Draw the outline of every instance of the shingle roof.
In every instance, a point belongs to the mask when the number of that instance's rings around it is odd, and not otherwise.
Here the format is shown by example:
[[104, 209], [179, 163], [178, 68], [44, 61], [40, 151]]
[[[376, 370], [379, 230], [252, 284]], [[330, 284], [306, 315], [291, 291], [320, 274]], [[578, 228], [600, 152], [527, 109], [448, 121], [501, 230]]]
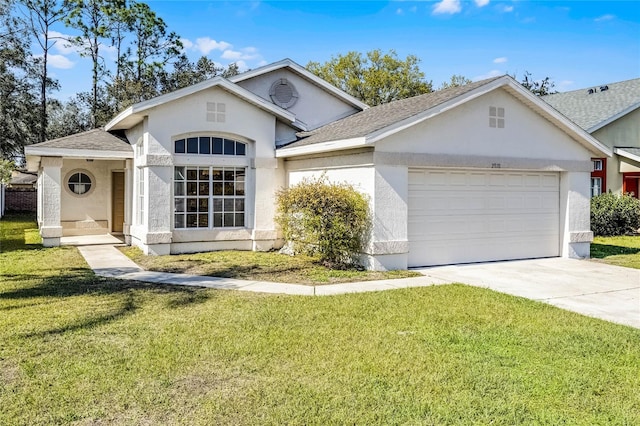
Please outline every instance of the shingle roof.
[[[613, 118], [620, 114], [640, 106], [640, 78], [620, 82], [605, 84], [595, 87], [549, 95], [542, 98], [554, 108], [585, 130], [592, 132], [596, 130]], [[591, 88], [594, 93], [588, 93]], [[600, 89], [608, 86], [606, 90]]]
[[56, 139], [51, 140], [36, 144], [30, 145], [30, 147], [47, 148], [90, 150], [125, 152], [132, 152], [132, 146], [120, 138], [102, 129], [95, 129], [79, 133]]
[[437, 91], [430, 93], [396, 101], [373, 107], [342, 119], [331, 123], [309, 132], [301, 132], [297, 134], [301, 139], [285, 146], [288, 148], [309, 145], [323, 142], [362, 137], [416, 115], [473, 90], [502, 77], [495, 77], [461, 86]]

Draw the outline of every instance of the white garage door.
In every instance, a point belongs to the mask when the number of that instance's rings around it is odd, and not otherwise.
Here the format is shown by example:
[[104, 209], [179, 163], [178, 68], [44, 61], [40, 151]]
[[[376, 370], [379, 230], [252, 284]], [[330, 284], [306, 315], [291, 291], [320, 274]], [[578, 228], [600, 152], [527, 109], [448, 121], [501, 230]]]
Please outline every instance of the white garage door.
[[442, 169], [409, 169], [409, 201], [408, 212], [409, 266], [423, 266], [498, 260], [559, 256], [559, 174], [548, 172], [477, 171]]

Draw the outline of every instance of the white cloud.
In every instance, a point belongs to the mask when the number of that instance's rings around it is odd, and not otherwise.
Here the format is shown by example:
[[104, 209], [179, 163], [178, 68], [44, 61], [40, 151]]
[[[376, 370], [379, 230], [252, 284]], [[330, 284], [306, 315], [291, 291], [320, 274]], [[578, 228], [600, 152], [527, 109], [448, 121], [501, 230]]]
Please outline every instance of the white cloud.
[[396, 11], [396, 14], [399, 15], [403, 15], [404, 13], [404, 12], [402, 8], [398, 8]]
[[595, 22], [600, 22], [609, 21], [615, 19], [615, 16], [611, 14], [606, 14], [594, 19]]
[[241, 60], [237, 60], [239, 61], [235, 61], [236, 66], [237, 65], [240, 72], [243, 72], [249, 69], [249, 68], [245, 61]]
[[55, 31], [49, 31], [48, 34], [49, 39], [54, 43], [54, 50], [63, 55], [67, 55], [77, 53], [77, 48], [74, 46], [72, 46], [68, 39], [73, 38], [73, 36]]
[[513, 12], [514, 8], [514, 6], [504, 6], [503, 11], [504, 12]]
[[220, 57], [227, 60], [237, 61], [244, 60], [242, 61], [250, 60], [261, 59], [261, 55], [260, 55], [255, 47], [248, 47], [237, 51], [229, 49], [224, 51]]
[[190, 50], [193, 48], [194, 44], [190, 40], [185, 38], [181, 38], [180, 40], [183, 46], [183, 49], [186, 50]]
[[558, 83], [557, 83], [555, 88], [559, 91], [565, 91], [569, 90], [573, 86], [575, 82], [571, 80], [563, 80]]
[[208, 37], [200, 37], [202, 38], [197, 38], [195, 44], [192, 48], [199, 51], [204, 55], [208, 55], [212, 50], [218, 50], [223, 51], [233, 46], [231, 44], [223, 41], [218, 42]]
[[63, 55], [51, 54], [48, 57], [48, 63], [51, 67], [61, 69], [69, 69], [75, 66], [75, 62], [72, 61]]
[[492, 70], [482, 75], [477, 76], [472, 79], [473, 81], [477, 81], [486, 79], [503, 75], [506, 74], [502, 71], [498, 70]]
[[489, 4], [490, 0], [474, 0], [475, 4], [479, 7], [483, 7]]
[[442, 14], [455, 14], [461, 12], [461, 7], [460, 0], [442, 0], [433, 6], [433, 15]]
[[508, 58], [506, 57], [498, 57], [493, 60], [493, 63], [499, 64], [502, 63], [506, 63], [508, 60]]

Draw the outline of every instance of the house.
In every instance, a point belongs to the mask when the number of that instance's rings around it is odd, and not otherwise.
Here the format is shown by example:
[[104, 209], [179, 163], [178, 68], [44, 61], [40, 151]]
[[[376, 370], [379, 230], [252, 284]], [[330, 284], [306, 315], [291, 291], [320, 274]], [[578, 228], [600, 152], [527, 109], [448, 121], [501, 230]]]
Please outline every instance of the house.
[[638, 182], [640, 178], [640, 78], [545, 96], [543, 99], [557, 110], [566, 116], [614, 152], [612, 158], [594, 157], [591, 178], [591, 195], [593, 196], [610, 190], [615, 193], [629, 193], [638, 198], [640, 194]]
[[553, 256], [588, 257], [591, 239], [589, 216], [591, 158], [610, 158], [611, 150], [506, 75], [370, 108], [288, 59], [226, 79], [219, 77], [129, 107], [100, 129], [26, 147], [29, 170], [39, 171], [39, 225], [45, 246], [58, 245], [63, 235], [122, 232], [127, 242], [152, 255], [225, 249], [266, 250], [282, 245], [274, 220], [274, 194], [281, 188], [324, 173], [330, 180], [350, 182], [370, 198], [374, 221], [370, 243], [362, 258], [369, 269], [402, 269], [413, 266]]

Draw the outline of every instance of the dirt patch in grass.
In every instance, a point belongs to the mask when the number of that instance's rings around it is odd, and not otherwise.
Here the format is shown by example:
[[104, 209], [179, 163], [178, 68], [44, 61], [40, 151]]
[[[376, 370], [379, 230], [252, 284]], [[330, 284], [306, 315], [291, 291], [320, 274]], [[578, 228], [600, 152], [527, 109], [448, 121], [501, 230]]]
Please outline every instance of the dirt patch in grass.
[[319, 263], [316, 259], [306, 256], [290, 256], [274, 252], [222, 251], [180, 255], [158, 256], [145, 256], [139, 249], [130, 247], [120, 249], [141, 267], [151, 271], [168, 272], [249, 280], [316, 285], [414, 277], [420, 276], [419, 272], [409, 271], [363, 271], [355, 268], [349, 269], [331, 269]]

